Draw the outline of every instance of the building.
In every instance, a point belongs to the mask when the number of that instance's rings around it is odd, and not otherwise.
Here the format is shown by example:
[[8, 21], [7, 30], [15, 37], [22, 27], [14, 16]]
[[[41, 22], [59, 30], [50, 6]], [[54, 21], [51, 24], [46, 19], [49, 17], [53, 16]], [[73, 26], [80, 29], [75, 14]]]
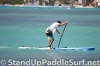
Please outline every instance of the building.
[[[87, 1], [89, 0], [73, 0], [73, 5], [87, 5]], [[92, 1], [89, 3], [88, 2], [89, 6], [95, 6], [100, 5], [100, 0], [92, 0], [94, 1], [90, 0]]]
[[[40, 5], [46, 6], [50, 5], [54, 5], [57, 6], [65, 4], [65, 5], [68, 4], [63, 2], [69, 2], [70, 5], [83, 5], [87, 3], [87, 0], [24, 0], [24, 4], [33, 5], [39, 6]], [[93, 2], [89, 4], [90, 6], [93, 5], [91, 6], [100, 5], [100, 0], [94, 0]]]
[[99, 7], [100, 5], [100, 0], [96, 0], [99, 2], [97, 2]]
[[39, 0], [24, 0], [24, 5], [33, 5], [38, 6], [39, 4]]

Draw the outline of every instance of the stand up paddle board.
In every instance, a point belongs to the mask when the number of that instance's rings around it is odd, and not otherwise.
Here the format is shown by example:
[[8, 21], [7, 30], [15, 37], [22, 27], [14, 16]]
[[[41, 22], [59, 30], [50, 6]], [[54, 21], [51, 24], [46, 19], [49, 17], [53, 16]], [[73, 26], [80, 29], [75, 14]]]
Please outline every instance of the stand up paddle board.
[[53, 48], [51, 49], [47, 47], [42, 48], [44, 47], [40, 48], [42, 47], [36, 47], [28, 46], [30, 47], [22, 46], [17, 48], [20, 49], [33, 49], [46, 50], [85, 50], [92, 51], [96, 49], [93, 47], [74, 47], [70, 48], [72, 47], [66, 48], [68, 47], [60, 48]]

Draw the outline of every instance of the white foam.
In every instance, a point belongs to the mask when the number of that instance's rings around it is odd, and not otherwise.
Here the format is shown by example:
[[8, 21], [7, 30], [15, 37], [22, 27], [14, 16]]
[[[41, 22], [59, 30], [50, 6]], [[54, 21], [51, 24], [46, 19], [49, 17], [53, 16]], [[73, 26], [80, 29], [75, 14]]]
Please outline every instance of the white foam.
[[11, 47], [4, 46], [0, 46], [0, 48], [9, 48]]

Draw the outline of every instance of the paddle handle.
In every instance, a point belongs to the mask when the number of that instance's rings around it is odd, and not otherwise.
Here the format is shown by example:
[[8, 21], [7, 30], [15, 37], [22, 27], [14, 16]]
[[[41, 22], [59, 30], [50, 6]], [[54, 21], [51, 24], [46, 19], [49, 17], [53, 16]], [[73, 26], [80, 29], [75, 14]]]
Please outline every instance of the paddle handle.
[[67, 25], [66, 23], [65, 26], [63, 30], [62, 35], [60, 38], [59, 42], [58, 47], [59, 48], [60, 43], [64, 32]]

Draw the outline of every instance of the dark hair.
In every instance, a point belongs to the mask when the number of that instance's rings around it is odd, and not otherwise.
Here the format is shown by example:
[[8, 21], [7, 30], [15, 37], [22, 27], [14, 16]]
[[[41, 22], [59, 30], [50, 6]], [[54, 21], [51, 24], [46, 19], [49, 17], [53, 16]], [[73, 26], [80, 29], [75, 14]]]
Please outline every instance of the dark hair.
[[57, 22], [61, 24], [61, 21], [59, 21]]

